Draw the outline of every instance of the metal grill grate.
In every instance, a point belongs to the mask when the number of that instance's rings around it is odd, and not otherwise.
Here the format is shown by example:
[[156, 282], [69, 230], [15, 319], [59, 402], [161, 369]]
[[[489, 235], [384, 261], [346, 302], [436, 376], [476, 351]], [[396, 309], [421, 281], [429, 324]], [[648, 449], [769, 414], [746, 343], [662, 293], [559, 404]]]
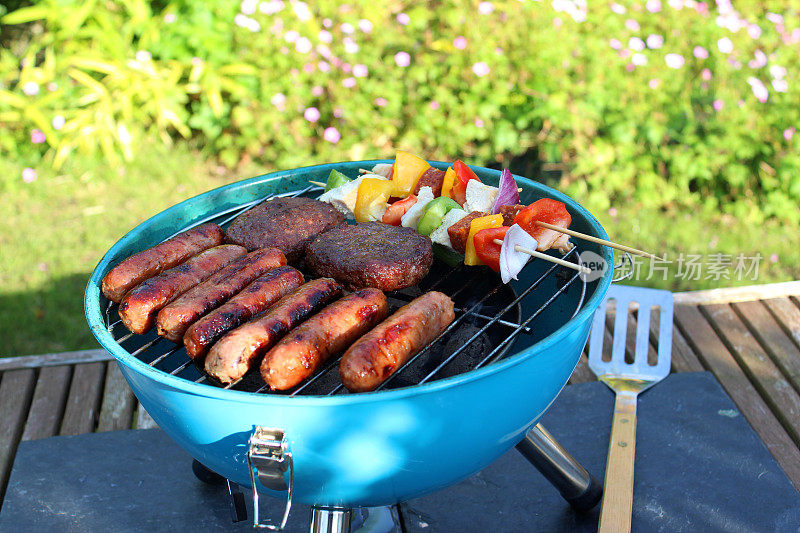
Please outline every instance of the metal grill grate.
[[[387, 294], [392, 312], [417, 296], [431, 290], [437, 290], [449, 295], [456, 304], [456, 318], [441, 335], [408, 361], [379, 386], [378, 390], [411, 386], [458, 374], [490, 364], [508, 354], [523, 334], [533, 342], [551, 332], [539, 330], [540, 324], [533, 322], [549, 307], [556, 303], [575, 306], [572, 317], [580, 310], [585, 300], [586, 283], [578, 273], [554, 264], [534, 277], [529, 285], [517, 293], [512, 284], [504, 285], [498, 275], [484, 268], [450, 267], [436, 260], [428, 276], [419, 285]], [[269, 391], [255, 370], [234, 384], [225, 386], [203, 373], [188, 356], [183, 346], [159, 337], [152, 331], [144, 335], [135, 335], [126, 329], [117, 316], [117, 305], [109, 301], [105, 308], [105, 323], [114, 340], [132, 355], [155, 368], [184, 379], [213, 386], [253, 392], [287, 395], [334, 395], [348, 392], [339, 381], [337, 368], [340, 356], [327, 361], [312, 377], [289, 391]], [[224, 227], [241, 214], [262, 202], [275, 197], [317, 196], [321, 189], [317, 187], [308, 187], [301, 190], [268, 196], [209, 216], [175, 232], [172, 236], [203, 223], [214, 222]], [[576, 247], [562, 257], [572, 262], [579, 262]], [[571, 291], [575, 291], [568, 300], [563, 296]]]

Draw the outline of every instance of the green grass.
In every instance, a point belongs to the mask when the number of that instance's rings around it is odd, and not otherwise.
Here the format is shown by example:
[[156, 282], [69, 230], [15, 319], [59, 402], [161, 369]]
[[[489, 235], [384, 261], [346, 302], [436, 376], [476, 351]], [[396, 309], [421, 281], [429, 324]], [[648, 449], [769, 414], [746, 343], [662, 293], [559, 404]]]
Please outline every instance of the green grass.
[[[0, 356], [40, 353], [97, 347], [83, 316], [82, 297], [89, 274], [105, 251], [119, 238], [137, 224], [174, 203], [215, 187], [272, 170], [253, 166], [240, 169], [234, 174], [219, 171], [187, 148], [179, 145], [169, 149], [155, 146], [139, 153], [133, 162], [117, 168], [84, 160], [75, 161], [60, 174], [50, 174], [40, 168], [37, 180], [30, 184], [22, 183], [20, 166], [7, 161], [0, 163], [3, 178], [0, 200], [3, 211], [0, 224]], [[776, 222], [757, 226], [740, 224], [734, 219], [703, 213], [650, 212], [632, 205], [619, 205], [615, 217], [606, 212], [596, 213], [613, 239], [672, 258], [681, 253], [708, 254], [713, 253], [753, 255], [760, 252], [763, 257], [758, 280], [684, 280], [676, 278], [674, 265], [668, 279], [640, 279], [633, 283], [677, 290], [684, 290], [783, 281], [799, 278], [800, 271], [800, 236], [795, 229]], [[777, 262], [771, 263], [769, 257], [777, 254]]]

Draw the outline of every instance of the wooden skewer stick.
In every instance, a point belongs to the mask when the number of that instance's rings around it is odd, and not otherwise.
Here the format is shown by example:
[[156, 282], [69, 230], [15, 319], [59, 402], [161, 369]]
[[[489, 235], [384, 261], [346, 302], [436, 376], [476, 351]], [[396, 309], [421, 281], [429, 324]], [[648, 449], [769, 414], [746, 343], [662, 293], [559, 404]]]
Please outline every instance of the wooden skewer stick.
[[[590, 268], [580, 265], [542, 253], [538, 251], [529, 249], [520, 245], [515, 245], [515, 251], [525, 253], [534, 257], [570, 268], [585, 274], [589, 274], [593, 271]], [[493, 239], [495, 244], [502, 245], [503, 241], [499, 239]]]
[[328, 184], [324, 183], [310, 180], [308, 180], [308, 183], [319, 186], [324, 188]]
[[599, 238], [571, 230], [551, 224], [539, 221], [534, 221], [537, 225], [588, 241], [604, 245], [623, 251], [646, 257], [663, 262], [664, 260], [654, 255], [647, 252]]

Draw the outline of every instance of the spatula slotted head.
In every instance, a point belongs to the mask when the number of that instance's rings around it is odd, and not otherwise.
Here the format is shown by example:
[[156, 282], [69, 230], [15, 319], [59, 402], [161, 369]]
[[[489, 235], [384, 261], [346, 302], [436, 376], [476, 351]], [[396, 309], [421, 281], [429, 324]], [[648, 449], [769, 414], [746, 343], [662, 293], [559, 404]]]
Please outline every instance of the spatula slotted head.
[[[589, 345], [588, 363], [590, 368], [598, 377], [627, 378], [642, 380], [648, 384], [644, 389], [664, 378], [670, 372], [673, 319], [673, 294], [668, 291], [626, 286], [612, 285], [609, 289], [605, 300], [601, 303], [594, 316]], [[604, 338], [606, 334], [606, 314], [611, 300], [616, 302], [610, 361], [603, 361]], [[648, 361], [648, 353], [650, 349], [650, 327], [651, 315], [654, 307], [660, 315], [657, 343], [657, 357], [654, 364]], [[635, 340], [628, 332], [629, 309], [632, 303], [637, 304]], [[632, 362], [626, 362], [626, 347], [632, 358]]]

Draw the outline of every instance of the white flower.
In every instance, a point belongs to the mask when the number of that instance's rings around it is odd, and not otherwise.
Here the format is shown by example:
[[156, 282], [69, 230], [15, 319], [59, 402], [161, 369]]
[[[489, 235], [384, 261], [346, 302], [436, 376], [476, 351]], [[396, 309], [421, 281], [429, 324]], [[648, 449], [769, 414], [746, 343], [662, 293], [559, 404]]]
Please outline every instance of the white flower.
[[368, 69], [366, 65], [361, 64], [358, 64], [354, 65], [352, 70], [353, 76], [358, 77], [366, 77], [368, 74]]
[[360, 19], [358, 23], [358, 26], [360, 30], [364, 33], [371, 33], [373, 29], [373, 25], [369, 20], [365, 19]]
[[340, 27], [341, 31], [346, 34], [353, 34], [355, 31], [355, 29], [351, 24], [347, 23], [343, 23]]
[[658, 49], [662, 47], [664, 42], [663, 36], [656, 34], [650, 34], [646, 39], [646, 43], [648, 48], [653, 49]]
[[312, 15], [310, 10], [308, 6], [305, 2], [293, 2], [292, 7], [295, 14], [301, 22], [305, 22], [311, 19]]
[[293, 30], [288, 30], [284, 36], [285, 41], [289, 43], [294, 43], [300, 36], [300, 35], [297, 31]]
[[135, 57], [136, 61], [143, 63], [150, 61], [152, 57], [151, 53], [145, 50], [140, 50], [136, 52]]
[[491, 2], [483, 1], [485, 2], [480, 2], [478, 8], [478, 12], [483, 15], [487, 15], [492, 13], [494, 11], [494, 7], [492, 3]]
[[772, 81], [772, 85], [776, 92], [784, 93], [787, 92], [788, 88], [788, 82], [785, 80], [781, 79], [777, 79]]
[[280, 0], [272, 0], [265, 2], [261, 2], [258, 7], [260, 12], [267, 15], [271, 15], [276, 13], [280, 11], [284, 8], [284, 3]]
[[62, 129], [65, 124], [65, 117], [61, 115], [56, 115], [52, 120], [52, 125], [55, 130], [59, 130]]
[[295, 49], [299, 52], [305, 54], [309, 53], [313, 49], [313, 45], [309, 39], [305, 37], [300, 37], [295, 44]]
[[640, 53], [634, 53], [631, 58], [631, 63], [638, 66], [643, 66], [647, 64], [647, 58], [644, 54]]
[[39, 94], [40, 90], [39, 86], [36, 82], [30, 81], [24, 84], [22, 88], [23, 93], [29, 96], [34, 96]]
[[724, 38], [719, 39], [717, 43], [719, 51], [723, 53], [728, 54], [732, 53], [734, 49], [734, 45], [730, 39], [726, 37], [722, 37]]
[[478, 62], [473, 65], [472, 69], [475, 75], [482, 77], [488, 75], [490, 72], [490, 68], [487, 63], [483, 62]]
[[769, 69], [771, 76], [775, 79], [782, 79], [786, 76], [787, 72], [786, 68], [779, 65], [772, 65]]
[[668, 67], [675, 69], [681, 68], [685, 64], [685, 59], [681, 55], [673, 53], [665, 54], [665, 61]]
[[353, 54], [357, 53], [359, 50], [359, 46], [353, 40], [349, 38], [345, 38], [343, 41], [345, 48], [346, 53]]
[[635, 51], [640, 51], [644, 50], [645, 46], [644, 42], [641, 38], [637, 37], [631, 37], [628, 44], [629, 48]]
[[258, 4], [257, 0], [242, 0], [240, 6], [240, 10], [243, 14], [247, 15], [251, 15], [255, 14], [256, 10], [257, 10]]

